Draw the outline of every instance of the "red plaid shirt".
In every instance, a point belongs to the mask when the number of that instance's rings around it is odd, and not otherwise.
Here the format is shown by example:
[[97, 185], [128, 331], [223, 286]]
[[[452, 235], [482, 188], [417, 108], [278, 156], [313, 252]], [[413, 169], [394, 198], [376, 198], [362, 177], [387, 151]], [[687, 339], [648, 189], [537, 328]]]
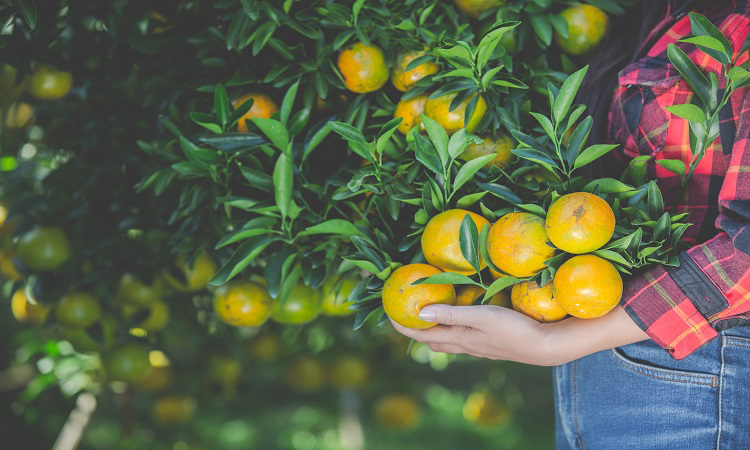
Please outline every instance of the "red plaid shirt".
[[[660, 266], [635, 276], [626, 283], [622, 304], [633, 319], [654, 340], [678, 359], [683, 358], [727, 328], [750, 323], [750, 89], [745, 88], [733, 93], [731, 100], [720, 113], [720, 136], [706, 152], [687, 188], [685, 196], [674, 212], [690, 211], [689, 221], [694, 224], [684, 235], [692, 247], [680, 256], [682, 264], [678, 270]], [[714, 71], [719, 77], [721, 90], [726, 82], [719, 64], [691, 44], [675, 42], [692, 31], [686, 10], [675, 16], [674, 7], [670, 7], [673, 11], [654, 31], [648, 42], [655, 42], [646, 55], [620, 72], [619, 83], [610, 113], [609, 135], [612, 142], [621, 144], [619, 150], [626, 157], [650, 155], [648, 174], [657, 181], [663, 192], [666, 205], [672, 205], [680, 190], [679, 178], [655, 163], [661, 159], [680, 159], [689, 166], [691, 159], [687, 121], [672, 115], [664, 109], [668, 105], [690, 103], [691, 91], [666, 56], [668, 43], [676, 43], [703, 71]], [[709, 7], [698, 11], [706, 16], [730, 39], [737, 57], [750, 31], [750, 6], [747, 1], [712, 1]], [[738, 62], [747, 61], [747, 51]]]

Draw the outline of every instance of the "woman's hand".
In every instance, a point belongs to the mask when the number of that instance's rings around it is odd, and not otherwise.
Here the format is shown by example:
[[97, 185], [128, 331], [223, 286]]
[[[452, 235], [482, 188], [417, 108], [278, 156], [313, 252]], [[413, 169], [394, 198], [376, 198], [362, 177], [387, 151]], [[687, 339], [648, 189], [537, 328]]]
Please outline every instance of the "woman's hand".
[[649, 338], [630, 318], [620, 305], [605, 316], [595, 319], [570, 318], [554, 323], [540, 323], [511, 309], [490, 305], [470, 306], [431, 305], [422, 309], [419, 315], [421, 319], [441, 324], [425, 330], [417, 330], [404, 327], [392, 322], [396, 330], [408, 337], [428, 344], [433, 351], [458, 354], [463, 353], [490, 359], [515, 361], [534, 365], [549, 366], [562, 364], [595, 352], [644, 340]]

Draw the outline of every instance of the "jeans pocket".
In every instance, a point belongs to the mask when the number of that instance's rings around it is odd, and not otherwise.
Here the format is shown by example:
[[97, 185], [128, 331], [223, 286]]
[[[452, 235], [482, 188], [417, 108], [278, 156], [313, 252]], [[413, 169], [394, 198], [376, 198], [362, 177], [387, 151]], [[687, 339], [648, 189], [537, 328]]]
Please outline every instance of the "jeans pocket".
[[697, 352], [684, 360], [675, 360], [663, 349], [651, 341], [644, 342], [611, 349], [610, 356], [619, 366], [633, 373], [665, 382], [689, 384], [714, 388], [718, 386], [719, 361], [710, 348], [705, 348], [703, 352]]

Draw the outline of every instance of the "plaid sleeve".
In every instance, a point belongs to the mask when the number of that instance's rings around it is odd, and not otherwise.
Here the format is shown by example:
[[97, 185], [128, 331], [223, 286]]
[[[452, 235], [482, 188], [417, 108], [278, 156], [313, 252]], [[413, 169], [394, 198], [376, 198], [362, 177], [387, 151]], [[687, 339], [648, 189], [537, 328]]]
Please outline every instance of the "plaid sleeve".
[[626, 284], [622, 304], [634, 321], [655, 341], [670, 352], [677, 359], [683, 358], [717, 335], [720, 330], [746, 323], [750, 316], [750, 89], [746, 88], [733, 95], [731, 105], [737, 132], [731, 148], [730, 164], [723, 181], [719, 195], [720, 214], [715, 223], [721, 232], [709, 241], [691, 248], [680, 256], [681, 264], [678, 269], [671, 270], [660, 266], [636, 277]]

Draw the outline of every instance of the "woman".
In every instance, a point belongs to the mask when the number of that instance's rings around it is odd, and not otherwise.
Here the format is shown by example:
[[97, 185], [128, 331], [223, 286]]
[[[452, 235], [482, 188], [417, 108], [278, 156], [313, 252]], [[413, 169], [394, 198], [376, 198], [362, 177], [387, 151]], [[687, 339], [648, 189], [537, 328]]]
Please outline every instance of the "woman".
[[[554, 377], [557, 423], [557, 449], [653, 448], [658, 449], [750, 449], [750, 326], [750, 203], [750, 89], [735, 92], [721, 114], [720, 134], [699, 165], [677, 210], [688, 211], [693, 225], [685, 235], [692, 248], [680, 255], [680, 268], [671, 270], [660, 266], [632, 277], [626, 284], [622, 304], [604, 317], [587, 321], [574, 318], [543, 325], [513, 311], [492, 306], [469, 307], [429, 306], [420, 311], [420, 318], [443, 324], [427, 330], [413, 330], [394, 325], [403, 334], [430, 345], [433, 350], [554, 367]], [[680, 192], [678, 178], [657, 166], [656, 160], [679, 158], [690, 164], [687, 122], [666, 112], [665, 106], [689, 102], [689, 89], [665, 56], [668, 43], [677, 43], [704, 70], [716, 71], [723, 88], [720, 67], [690, 44], [675, 42], [690, 32], [689, 10], [702, 13], [726, 34], [738, 55], [750, 32], [750, 7], [747, 1], [658, 1], [644, 1], [640, 11], [631, 12], [610, 34], [610, 41], [593, 57], [583, 101], [588, 104], [600, 134], [594, 138], [621, 144], [608, 165], [621, 172], [628, 158], [650, 154], [649, 175], [658, 179], [668, 206]]]

